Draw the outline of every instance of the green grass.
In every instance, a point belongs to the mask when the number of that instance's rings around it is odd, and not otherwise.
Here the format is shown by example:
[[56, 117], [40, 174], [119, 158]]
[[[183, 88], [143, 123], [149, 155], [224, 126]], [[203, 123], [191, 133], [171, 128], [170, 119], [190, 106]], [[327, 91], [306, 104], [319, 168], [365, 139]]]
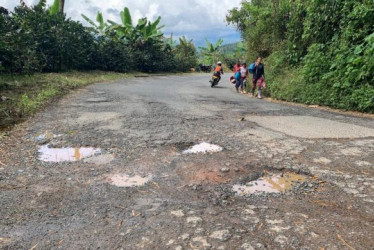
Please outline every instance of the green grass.
[[53, 100], [67, 93], [71, 90], [77, 88], [93, 83], [111, 81], [132, 76], [131, 74], [108, 72], [95, 71], [83, 72], [77, 72], [62, 73], [39, 73], [31, 75], [0, 75], [0, 97], [6, 97], [6, 101], [0, 101], [0, 129], [8, 127], [17, 123], [31, 116], [44, 107]]

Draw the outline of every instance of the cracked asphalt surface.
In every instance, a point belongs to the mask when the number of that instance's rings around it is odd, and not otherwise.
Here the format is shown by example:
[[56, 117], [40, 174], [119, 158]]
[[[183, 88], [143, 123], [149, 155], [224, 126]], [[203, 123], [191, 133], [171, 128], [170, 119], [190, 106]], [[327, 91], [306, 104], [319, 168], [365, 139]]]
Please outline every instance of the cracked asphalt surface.
[[[374, 249], [374, 118], [360, 117], [342, 113], [255, 99], [235, 92], [226, 74], [217, 88], [210, 88], [207, 73], [176, 76], [161, 76], [125, 79], [117, 82], [97, 84], [75, 91], [15, 129], [7, 137], [0, 139], [0, 210], [0, 248], [5, 249]], [[244, 185], [266, 175], [292, 173], [304, 175], [307, 181], [297, 183], [286, 193], [262, 193], [240, 196], [233, 191], [233, 185]], [[51, 148], [80, 147], [91, 147], [102, 150], [94, 156], [83, 159], [79, 149], [75, 150], [76, 162], [41, 162], [38, 151], [43, 144]], [[221, 146], [223, 150], [215, 153], [183, 154], [183, 151], [203, 141]], [[114, 185], [114, 176], [135, 178], [138, 184], [131, 187]]]

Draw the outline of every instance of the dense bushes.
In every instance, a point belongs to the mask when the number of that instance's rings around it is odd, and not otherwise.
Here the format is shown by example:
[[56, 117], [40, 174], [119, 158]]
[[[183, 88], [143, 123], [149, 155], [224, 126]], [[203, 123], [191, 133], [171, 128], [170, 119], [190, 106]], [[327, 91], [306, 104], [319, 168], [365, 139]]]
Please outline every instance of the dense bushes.
[[133, 55], [130, 51], [130, 48], [122, 41], [116, 41], [102, 37], [98, 39], [96, 49], [94, 53], [94, 58], [96, 58], [95, 65], [94, 63], [95, 68], [106, 71], [128, 72], [134, 69], [134, 60]]
[[370, 112], [374, 112], [374, 2], [365, 0], [358, 1], [348, 0], [315, 0], [307, 1], [301, 0], [291, 1], [287, 0], [275, 1], [267, 0], [263, 1], [254, 0], [242, 4], [241, 8], [231, 10], [227, 20], [237, 25], [243, 35], [247, 39], [248, 55], [251, 59], [258, 55], [269, 56], [266, 60], [268, 72], [268, 79], [270, 94], [277, 98], [314, 104], [328, 105], [333, 107]]
[[[5, 8], [0, 8], [0, 72], [11, 73], [56, 72], [70, 70], [92, 70], [96, 69], [121, 72], [138, 71], [152, 72], [159, 71], [185, 71], [197, 64], [195, 63], [186, 64], [186, 60], [180, 56], [178, 47], [173, 48], [165, 42], [161, 29], [158, 25], [160, 18], [153, 23], [144, 18], [140, 19], [137, 26], [119, 25], [115, 24], [109, 25], [105, 23], [101, 14], [99, 15], [101, 24], [92, 28], [86, 28], [80, 23], [67, 18], [62, 14], [46, 8], [45, 0], [32, 7], [20, 6], [15, 8], [14, 12], [10, 13]], [[197, 59], [195, 47], [188, 56], [187, 61], [191, 62], [191, 57]], [[120, 14], [127, 15], [128, 20], [132, 20], [127, 8]]]
[[8, 72], [29, 73], [36, 71], [58, 71], [72, 69], [90, 69], [92, 64], [93, 57], [92, 56], [95, 46], [93, 38], [80, 23], [70, 20], [59, 14], [51, 15], [40, 6], [35, 6], [31, 9], [22, 7], [16, 7], [13, 15], [5, 14], [1, 15], [1, 20], [2, 26], [6, 28], [1, 30], [0, 38], [3, 44], [0, 59], [3, 70]]

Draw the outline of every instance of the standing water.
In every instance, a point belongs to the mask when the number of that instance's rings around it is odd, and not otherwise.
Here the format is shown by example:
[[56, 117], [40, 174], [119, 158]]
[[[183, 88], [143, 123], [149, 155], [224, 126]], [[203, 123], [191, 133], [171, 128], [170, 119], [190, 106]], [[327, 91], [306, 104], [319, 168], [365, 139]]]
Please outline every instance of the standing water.
[[258, 179], [250, 182], [244, 185], [234, 185], [233, 190], [237, 195], [242, 196], [253, 194], [266, 193], [282, 193], [290, 190], [294, 186], [299, 183], [307, 181], [305, 176], [292, 173], [286, 173], [282, 175], [276, 175], [264, 177]]
[[51, 148], [47, 146], [49, 145], [44, 145], [39, 148], [38, 153], [39, 151], [39, 155], [38, 159], [42, 161], [49, 162], [63, 162], [67, 161], [72, 162], [78, 161], [85, 158], [90, 157], [101, 152], [101, 150], [97, 148], [88, 147], [76, 148]]

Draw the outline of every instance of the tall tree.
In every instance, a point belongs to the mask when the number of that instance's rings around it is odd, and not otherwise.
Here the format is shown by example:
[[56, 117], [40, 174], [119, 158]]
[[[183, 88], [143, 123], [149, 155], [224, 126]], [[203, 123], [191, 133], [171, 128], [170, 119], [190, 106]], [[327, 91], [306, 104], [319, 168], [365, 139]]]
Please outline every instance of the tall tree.
[[60, 13], [64, 13], [65, 0], [60, 0], [60, 4], [59, 9]]

